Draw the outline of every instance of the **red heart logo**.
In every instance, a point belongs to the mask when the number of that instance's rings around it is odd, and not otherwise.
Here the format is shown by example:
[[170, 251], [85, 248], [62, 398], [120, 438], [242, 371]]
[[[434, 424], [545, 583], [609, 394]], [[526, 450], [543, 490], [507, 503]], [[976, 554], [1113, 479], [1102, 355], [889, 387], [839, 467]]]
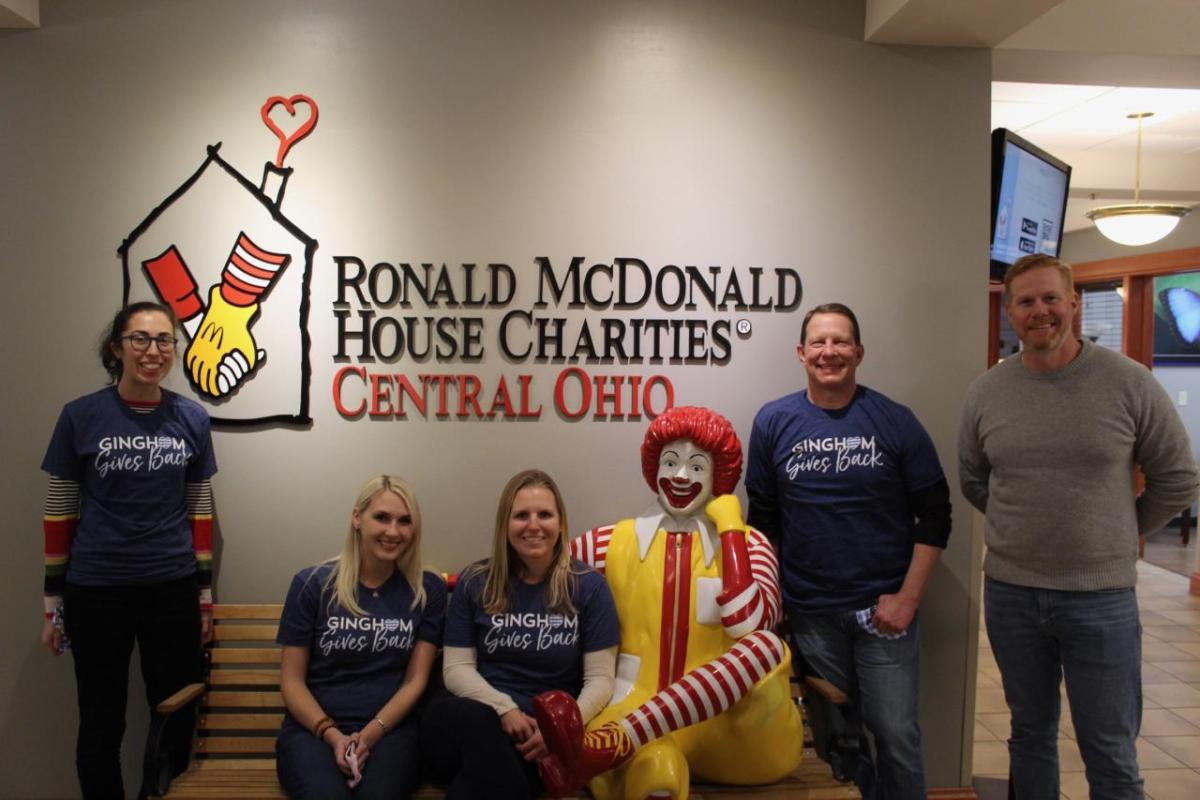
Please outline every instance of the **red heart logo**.
[[[261, 108], [261, 117], [266, 126], [278, 137], [281, 142], [274, 163], [276, 167], [282, 168], [283, 162], [291, 147], [310, 133], [316, 124], [318, 117], [318, 106], [308, 95], [297, 94], [290, 97], [275, 96], [268, 98]], [[296, 104], [305, 104], [309, 110], [308, 117], [289, 134], [284, 132], [271, 117], [271, 112], [279, 105], [295, 120], [297, 116]]]

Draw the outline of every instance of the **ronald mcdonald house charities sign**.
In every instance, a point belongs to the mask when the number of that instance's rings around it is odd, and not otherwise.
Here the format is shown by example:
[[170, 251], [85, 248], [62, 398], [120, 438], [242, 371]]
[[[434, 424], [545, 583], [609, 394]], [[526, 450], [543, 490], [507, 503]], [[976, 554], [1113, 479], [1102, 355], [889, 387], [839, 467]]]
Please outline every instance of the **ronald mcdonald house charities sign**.
[[125, 302], [146, 298], [170, 305], [182, 324], [181, 360], [192, 397], [207, 407], [215, 423], [227, 425], [310, 424], [312, 280], [336, 280], [327, 331], [335, 328], [331, 401], [341, 419], [535, 420], [550, 412], [567, 421], [640, 421], [674, 406], [677, 370], [720, 367], [733, 363], [739, 346], [752, 337], [754, 315], [795, 311], [802, 299], [799, 271], [786, 267], [676, 265], [627, 256], [595, 261], [579, 255], [533, 256], [525, 263], [394, 263], [345, 254], [317, 260], [318, 242], [282, 210], [294, 169], [283, 164], [292, 147], [315, 130], [319, 111], [311, 96], [269, 97], [259, 110], [262, 121], [279, 142], [274, 159], [266, 162], [257, 183], [220, 155], [220, 143], [208, 146], [201, 164], [130, 232], [119, 248]]
[[[803, 295], [800, 275], [792, 268], [661, 266], [652, 269], [643, 259], [626, 257], [590, 264], [580, 255], [558, 264], [545, 255], [532, 259], [532, 268], [520, 272], [534, 283], [529, 295], [522, 293], [517, 271], [505, 263], [445, 265], [378, 262], [371, 266], [356, 256], [335, 256], [338, 285], [333, 311], [337, 321], [337, 362], [351, 362], [334, 373], [332, 402], [343, 417], [406, 418], [411, 415], [461, 419], [540, 418], [549, 403], [560, 418], [620, 420], [654, 416], [675, 404], [672, 380], [652, 370], [658, 365], [699, 366], [730, 364], [738, 342], [750, 337], [754, 328], [747, 314], [797, 309]], [[537, 386], [538, 375], [530, 371], [501, 374], [489, 382], [475, 372], [422, 370], [404, 372], [381, 369], [377, 365], [397, 362], [482, 364], [498, 358], [518, 368], [529, 364], [559, 366], [549, 377], [550, 390]], [[615, 364], [647, 367], [646, 372], [616, 373], [607, 368]], [[534, 298], [527, 307], [513, 302], [520, 295]]]

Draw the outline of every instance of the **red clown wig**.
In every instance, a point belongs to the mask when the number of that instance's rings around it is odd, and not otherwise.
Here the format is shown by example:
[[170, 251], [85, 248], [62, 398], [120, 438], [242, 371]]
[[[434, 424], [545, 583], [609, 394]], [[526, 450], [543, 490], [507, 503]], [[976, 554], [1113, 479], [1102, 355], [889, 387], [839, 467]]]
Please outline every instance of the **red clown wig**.
[[685, 438], [712, 455], [713, 461], [713, 495], [717, 496], [732, 493], [741, 475], [742, 467], [742, 451], [740, 441], [731, 423], [724, 417], [706, 408], [690, 406], [673, 407], [655, 418], [646, 432], [641, 449], [643, 476], [652, 491], [658, 492], [657, 480], [660, 454], [666, 443]]

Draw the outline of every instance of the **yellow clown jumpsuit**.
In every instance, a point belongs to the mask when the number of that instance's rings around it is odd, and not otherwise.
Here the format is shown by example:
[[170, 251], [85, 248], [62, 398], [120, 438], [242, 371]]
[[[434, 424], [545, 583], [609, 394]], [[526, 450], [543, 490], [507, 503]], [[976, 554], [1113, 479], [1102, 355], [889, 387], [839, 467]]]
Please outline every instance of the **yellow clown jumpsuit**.
[[[736, 641], [723, 629], [715, 597], [721, 590], [721, 547], [710, 547], [711, 558], [707, 565], [700, 531], [672, 533], [659, 527], [642, 559], [634, 519], [627, 519], [610, 528], [596, 528], [573, 542], [573, 555], [602, 570], [612, 590], [620, 622], [621, 642], [613, 702], [590, 722], [589, 731], [625, 716], [686, 673], [726, 654]], [[646, 797], [656, 792], [668, 793], [680, 800], [688, 796], [689, 768], [703, 779], [732, 784], [760, 784], [778, 781], [799, 766], [803, 745], [802, 722], [789, 690], [790, 656], [784, 648], [784, 659], [731, 708], [705, 721], [670, 732], [643, 746], [625, 765], [592, 779], [590, 788], [600, 800]], [[772, 608], [764, 617], [764, 628], [778, 619], [778, 573], [773, 551], [758, 531], [747, 532], [756, 583]]]

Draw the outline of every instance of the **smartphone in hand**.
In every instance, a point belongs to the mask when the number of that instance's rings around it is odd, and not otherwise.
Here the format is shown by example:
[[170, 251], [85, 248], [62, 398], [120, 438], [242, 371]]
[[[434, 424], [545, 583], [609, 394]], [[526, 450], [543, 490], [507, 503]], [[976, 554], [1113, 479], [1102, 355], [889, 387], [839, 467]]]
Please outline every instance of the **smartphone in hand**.
[[345, 759], [351, 768], [352, 774], [347, 783], [349, 788], [354, 789], [360, 782], [362, 777], [359, 766], [356, 749], [356, 742], [351, 741], [346, 750]]

